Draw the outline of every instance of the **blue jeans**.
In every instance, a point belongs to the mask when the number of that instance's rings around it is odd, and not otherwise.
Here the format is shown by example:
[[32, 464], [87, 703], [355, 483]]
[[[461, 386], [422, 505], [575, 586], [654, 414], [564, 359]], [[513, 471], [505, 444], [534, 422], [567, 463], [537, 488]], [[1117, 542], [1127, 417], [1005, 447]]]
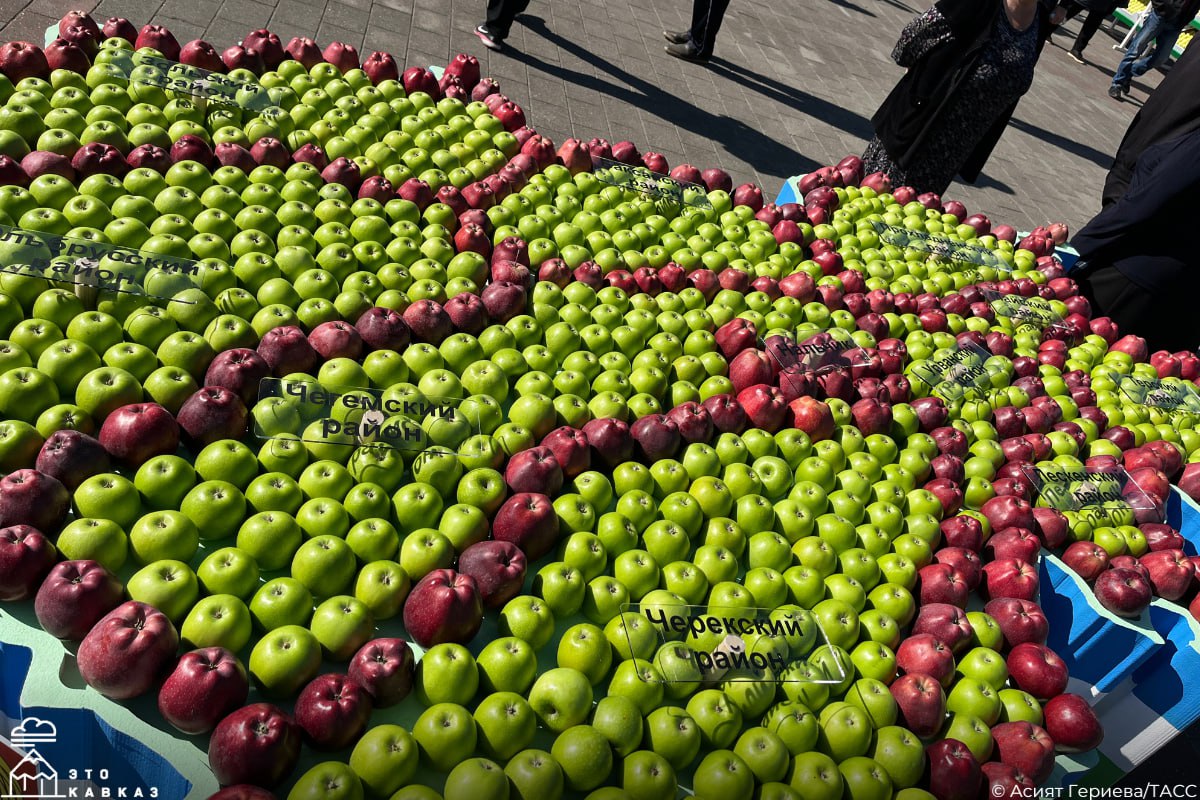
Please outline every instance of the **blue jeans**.
[[[1152, 8], [1146, 18], [1143, 25], [1136, 34], [1116, 70], [1113, 80], [1113, 86], [1123, 87], [1128, 85], [1132, 79], [1164, 64], [1168, 59], [1180, 33], [1180, 28], [1176, 25], [1166, 23]], [[1144, 57], [1138, 58], [1153, 43], [1153, 51]]]

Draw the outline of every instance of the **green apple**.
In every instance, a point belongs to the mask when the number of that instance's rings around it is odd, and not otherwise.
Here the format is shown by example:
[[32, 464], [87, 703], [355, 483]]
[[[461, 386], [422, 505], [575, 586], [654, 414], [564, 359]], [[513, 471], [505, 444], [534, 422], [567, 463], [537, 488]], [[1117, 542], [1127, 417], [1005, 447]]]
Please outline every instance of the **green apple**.
[[261, 586], [252, 599], [249, 607], [254, 621], [261, 629], [269, 631], [286, 626], [306, 626], [313, 613], [313, 598], [308, 589], [296, 579], [281, 577], [269, 581]]
[[843, 779], [837, 763], [826, 754], [816, 751], [795, 755], [788, 776], [788, 784], [795, 789], [804, 792], [804, 797], [813, 800], [838, 800], [843, 797]]
[[180, 509], [198, 528], [203, 540], [217, 540], [232, 536], [236, 533], [245, 517], [246, 505], [245, 496], [237, 486], [225, 480], [207, 480], [191, 489], [182, 501]]
[[307, 629], [296, 625], [285, 625], [271, 630], [262, 636], [252, 649], [248, 665], [249, 672], [255, 684], [265, 696], [282, 698], [292, 696], [319, 672], [321, 661], [321, 647], [315, 635]]
[[374, 796], [387, 797], [399, 790], [414, 778], [419, 764], [419, 755], [417, 743], [410, 733], [401, 725], [383, 724], [369, 729], [356, 744], [349, 758], [349, 765], [369, 793]]
[[177, 625], [182, 620], [199, 597], [199, 585], [194, 572], [184, 562], [173, 560], [161, 560], [147, 565], [130, 577], [126, 585], [130, 598], [153, 606], [161, 611]]
[[528, 643], [535, 651], [539, 650], [549, 642], [555, 632], [555, 616], [548, 603], [539, 598], [529, 595], [519, 595], [511, 600], [501, 609], [498, 620], [498, 628], [503, 635], [516, 637]]
[[355, 576], [357, 565], [354, 553], [345, 541], [335, 536], [319, 535], [305, 542], [297, 549], [291, 564], [292, 577], [298, 580], [318, 598], [327, 598], [340, 594], [349, 587]]
[[114, 574], [118, 573], [127, 560], [128, 548], [127, 536], [120, 526], [111, 520], [81, 517], [77, 517], [66, 525], [58, 535], [56, 544], [59, 550], [68, 560], [94, 560]]
[[316, 798], [323, 800], [363, 800], [363, 784], [350, 765], [336, 761], [325, 761], [315, 765], [298, 778], [288, 794], [288, 800], [310, 800]]
[[510, 762], [514, 756], [532, 743], [537, 729], [537, 717], [526, 699], [519, 693], [508, 691], [495, 691], [485, 697], [477, 706], [473, 716], [478, 732], [479, 744], [485, 753], [502, 761]]
[[514, 636], [497, 638], [489, 643], [480, 652], [476, 660], [478, 671], [477, 683], [481, 683], [485, 690], [496, 692], [515, 692], [523, 695], [528, 691], [537, 675], [537, 660], [535, 651], [527, 642]]
[[702, 787], [703, 794], [697, 796], [708, 798], [729, 798], [729, 800], [748, 800], [752, 797], [755, 784], [754, 774], [744, 760], [732, 751], [720, 749], [706, 754], [693, 773], [693, 785]]
[[603, 630], [594, 624], [581, 623], [566, 630], [559, 642], [557, 650], [557, 663], [559, 667], [573, 668], [584, 674], [592, 685], [597, 685], [606, 678], [612, 663], [612, 650]]
[[563, 794], [565, 781], [562, 769], [549, 752], [535, 749], [525, 749], [513, 756], [505, 766], [505, 772], [509, 779], [511, 800], [559, 800]]
[[412, 733], [419, 747], [422, 760], [438, 772], [449, 773], [456, 765], [470, 757], [475, 750], [477, 742], [477, 732], [475, 722], [470, 712], [462, 706], [449, 703], [441, 703], [427, 708], [412, 726]]
[[785, 700], [773, 706], [763, 718], [763, 726], [778, 736], [792, 756], [811, 751], [816, 743], [818, 735], [818, 718], [802, 703]]
[[244, 600], [252, 596], [259, 585], [259, 567], [254, 558], [246, 552], [235, 547], [225, 547], [212, 552], [203, 560], [197, 570], [197, 576], [204, 591], [208, 594], [230, 594]]
[[126, 478], [112, 473], [102, 473], [88, 478], [76, 488], [73, 498], [77, 516], [111, 520], [126, 531], [131, 530], [136, 521], [142, 516], [142, 505], [139, 493], [134, 484]]
[[394, 617], [400, 613], [411, 588], [411, 580], [400, 564], [389, 560], [374, 560], [363, 567], [355, 582], [354, 597], [365, 605], [374, 619], [380, 621]]
[[155, 511], [142, 517], [134, 524], [129, 533], [129, 541], [136, 561], [143, 565], [160, 560], [190, 561], [198, 550], [200, 534], [193, 522], [179, 511]]
[[561, 731], [554, 742], [551, 753], [562, 769], [567, 787], [579, 792], [590, 791], [605, 782], [613, 768], [613, 754], [610, 744], [603, 734], [591, 726], [579, 724]]
[[704, 689], [692, 696], [686, 707], [687, 712], [700, 728], [703, 743], [706, 748], [718, 749], [732, 745], [742, 728], [742, 715], [740, 710], [732, 703], [724, 692], [718, 689]]
[[537, 678], [529, 692], [529, 702], [542, 724], [552, 731], [559, 734], [573, 726], [580, 725], [587, 717], [591, 709], [593, 696], [592, 687], [586, 675], [578, 670], [565, 667], [558, 667], [547, 671]]
[[374, 620], [366, 605], [353, 596], [338, 595], [328, 598], [315, 608], [309, 628], [319, 642], [326, 657], [336, 661], [347, 661], [361, 646], [371, 639], [374, 629]]
[[251, 615], [244, 602], [236, 596], [227, 594], [214, 594], [203, 598], [195, 604], [183, 622], [180, 631], [181, 640], [188, 648], [223, 647], [234, 653], [238, 652], [249, 642], [252, 631]]

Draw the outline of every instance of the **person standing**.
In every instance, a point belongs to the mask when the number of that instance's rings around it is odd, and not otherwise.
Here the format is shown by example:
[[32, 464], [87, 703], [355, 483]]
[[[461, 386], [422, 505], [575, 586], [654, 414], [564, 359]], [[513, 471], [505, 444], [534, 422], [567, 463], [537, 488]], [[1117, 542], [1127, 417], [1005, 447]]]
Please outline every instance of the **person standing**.
[[1196, 295], [1200, 290], [1200, 273], [1196, 269], [1195, 246], [1184, 233], [1194, 224], [1195, 209], [1200, 206], [1200, 128], [1150, 146], [1138, 156], [1128, 187], [1117, 200], [1104, 208], [1071, 240], [1080, 257], [1070, 274], [1092, 306], [1093, 315], [1111, 317], [1123, 332], [1144, 336], [1152, 350], [1193, 350], [1200, 342], [1200, 332], [1194, 324]]
[[1078, 0], [1078, 4], [1082, 6], [1088, 12], [1082, 23], [1081, 28], [1068, 54], [1072, 59], [1081, 64], [1087, 63], [1082, 54], [1088, 45], [1091, 39], [1101, 26], [1121, 4], [1124, 0]]
[[475, 29], [474, 33], [489, 50], [498, 51], [503, 50], [503, 42], [508, 36], [515, 17], [525, 11], [531, 0], [488, 0], [486, 22]]
[[1115, 203], [1128, 187], [1134, 167], [1140, 154], [1154, 144], [1172, 139], [1200, 128], [1200, 93], [1196, 89], [1200, 84], [1200, 47], [1189, 46], [1148, 98], [1130, 124], [1115, 155], [1103, 189], [1102, 202], [1105, 207]]
[[863, 155], [864, 172], [882, 171], [890, 177], [894, 185], [908, 184], [922, 191], [942, 193], [957, 174], [972, 182], [977, 178], [1019, 101], [1032, 83], [1035, 64], [1047, 37], [1064, 16], [1064, 8], [1037, 0], [941, 0], [905, 27], [891, 57], [907, 71], [871, 119], [876, 134]]
[[[1121, 99], [1123, 94], [1129, 94], [1132, 79], [1166, 63], [1181, 31], [1200, 11], [1200, 0], [1151, 0], [1150, 9], [1117, 68], [1107, 94], [1114, 99]], [[1152, 44], [1154, 49], [1146, 55], [1141, 56]]]
[[664, 36], [670, 44], [665, 47], [667, 53], [677, 58], [698, 63], [706, 63], [713, 55], [715, 40], [730, 0], [693, 0], [693, 7], [691, 27], [686, 31], [678, 32], [664, 31]]

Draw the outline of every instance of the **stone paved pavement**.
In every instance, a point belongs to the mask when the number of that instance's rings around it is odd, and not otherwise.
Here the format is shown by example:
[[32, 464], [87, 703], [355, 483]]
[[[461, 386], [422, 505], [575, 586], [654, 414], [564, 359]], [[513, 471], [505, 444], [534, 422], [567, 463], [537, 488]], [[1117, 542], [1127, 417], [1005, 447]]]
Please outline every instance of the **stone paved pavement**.
[[[113, 15], [167, 24], [182, 42], [201, 35], [222, 50], [249, 30], [266, 24], [285, 40], [304, 33], [324, 44], [336, 39], [358, 46], [361, 53], [384, 48], [406, 64], [445, 64], [451, 55], [464, 50], [477, 54], [505, 91], [524, 106], [531, 124], [557, 141], [569, 135], [633, 140], [642, 149], [660, 150], [671, 162], [724, 167], [738, 182], [757, 179], [772, 198], [784, 178], [862, 150], [871, 133], [869, 118], [901, 73], [888, 57], [899, 30], [929, 0], [733, 0], [710, 66], [682, 63], [664, 54], [661, 30], [687, 27], [689, 0], [604, 0], [580, 3], [536, 0], [514, 28], [506, 54], [489, 54], [470, 32], [482, 18], [483, 0], [120, 0], [0, 0], [0, 40], [23, 38], [40, 42], [45, 27], [79, 3], [101, 19]], [[1077, 228], [1097, 210], [1103, 177], [1123, 131], [1158, 75], [1134, 85], [1133, 102], [1114, 102], [1104, 93], [1119, 56], [1102, 30], [1086, 54], [1098, 63], [1082, 67], [1066, 57], [1067, 36], [1060, 34], [1044, 53], [1036, 79], [977, 186], [955, 185], [947, 194], [1012, 225], [1027, 226], [1059, 218]], [[1072, 35], [1078, 22], [1065, 26]]]

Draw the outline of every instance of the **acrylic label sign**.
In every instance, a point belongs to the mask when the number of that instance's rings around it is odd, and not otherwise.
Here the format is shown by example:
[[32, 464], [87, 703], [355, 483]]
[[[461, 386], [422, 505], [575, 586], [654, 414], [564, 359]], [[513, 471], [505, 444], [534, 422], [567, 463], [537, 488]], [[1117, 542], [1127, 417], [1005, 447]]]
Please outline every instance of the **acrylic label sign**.
[[620, 618], [631, 649], [636, 648], [637, 626], [649, 625], [657, 635], [657, 649], [652, 661], [654, 669], [638, 673], [644, 682], [669, 683], [719, 684], [723, 682], [839, 684], [846, 680], [852, 667], [830, 641], [814, 614], [795, 605], [787, 605], [774, 609], [710, 605], [654, 604], [623, 605]]
[[135, 250], [131, 248], [0, 225], [0, 273], [28, 276], [76, 286], [79, 292], [89, 288], [98, 291], [130, 294], [190, 304], [188, 300], [173, 300], [176, 294], [188, 288], [205, 288], [206, 269], [195, 261]]
[[119, 69], [130, 81], [156, 86], [165, 90], [179, 92], [219, 104], [233, 106], [260, 113], [265, 116], [277, 116], [287, 114], [271, 97], [267, 88], [255, 82], [237, 79], [225, 74], [210, 71], [139, 52], [117, 51], [107, 63]]
[[916, 250], [958, 261], [1005, 270], [1012, 269], [991, 250], [983, 246], [966, 244], [946, 238], [909, 230], [896, 226], [890, 226], [875, 220], [871, 226], [885, 243], [904, 248]]
[[1015, 324], [1031, 324], [1042, 330], [1063, 324], [1062, 316], [1057, 313], [1048, 300], [1040, 297], [1026, 297], [1015, 294], [1005, 294], [992, 290], [984, 290], [983, 294], [996, 316], [1010, 319]]
[[403, 451], [422, 452], [437, 447], [449, 447], [452, 451], [465, 439], [480, 433], [479, 416], [469, 405], [474, 401], [423, 395], [410, 385], [393, 386], [386, 390], [358, 387], [329, 387], [314, 381], [267, 378], [260, 381], [259, 400], [252, 412], [256, 437], [264, 439], [297, 436], [304, 442], [342, 444], [351, 447], [370, 445]]
[[1181, 380], [1170, 380], [1148, 379], [1126, 376], [1121, 381], [1119, 387], [1123, 395], [1134, 403], [1175, 413], [1185, 413], [1200, 414], [1200, 395], [1191, 383]]
[[712, 208], [704, 188], [696, 184], [676, 180], [668, 176], [655, 173], [644, 167], [633, 166], [601, 157], [593, 157], [594, 176], [601, 182], [619, 187], [632, 189], [660, 201], [703, 208]]
[[772, 337], [770, 341], [760, 340], [760, 345], [782, 370], [792, 372], [821, 373], [840, 368], [858, 366], [868, 363], [870, 358], [866, 350], [855, 342], [850, 332], [840, 328], [832, 328], [816, 334], [805, 333], [796, 337], [797, 341], [789, 340], [782, 336]]
[[1162, 508], [1135, 483], [1124, 469], [1116, 466], [1098, 468], [1076, 467], [1063, 467], [1056, 464], [1026, 465], [1022, 469], [1045, 505], [1058, 510], [1075, 512], [1086, 521], [1095, 526], [1133, 525], [1162, 519]]
[[990, 387], [990, 378], [985, 362], [992, 356], [989, 352], [970, 341], [958, 342], [957, 349], [944, 356], [914, 365], [911, 370], [911, 375], [930, 387], [931, 391], [949, 402], [983, 392]]

